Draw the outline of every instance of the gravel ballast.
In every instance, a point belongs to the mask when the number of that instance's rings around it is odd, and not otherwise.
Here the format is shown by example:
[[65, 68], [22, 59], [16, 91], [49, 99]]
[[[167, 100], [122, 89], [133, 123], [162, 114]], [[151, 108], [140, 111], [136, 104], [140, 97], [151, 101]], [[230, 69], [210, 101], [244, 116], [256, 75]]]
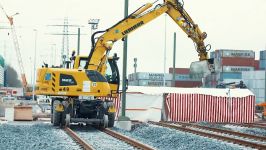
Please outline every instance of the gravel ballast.
[[43, 123], [8, 123], [2, 123], [4, 124], [0, 124], [0, 149], [3, 150], [12, 150], [16, 149], [23, 150], [53, 150], [57, 149], [64, 150], [77, 150], [81, 149], [79, 145], [77, 144], [61, 129], [53, 127], [51, 124]]
[[250, 149], [248, 148], [229, 143], [217, 140], [207, 138], [189, 133], [187, 133], [175, 130], [154, 125], [146, 124], [144, 124], [137, 127], [133, 130], [129, 132], [127, 131], [116, 128], [112, 129], [121, 133], [137, 140], [141, 142], [149, 145], [159, 150], [201, 150], [205, 149], [218, 150], [229, 150]]
[[85, 127], [87, 128], [77, 129], [71, 129], [75, 132], [84, 140], [97, 150], [134, 150], [135, 148], [130, 145], [126, 144], [126, 143], [121, 141], [94, 128], [90, 127]]

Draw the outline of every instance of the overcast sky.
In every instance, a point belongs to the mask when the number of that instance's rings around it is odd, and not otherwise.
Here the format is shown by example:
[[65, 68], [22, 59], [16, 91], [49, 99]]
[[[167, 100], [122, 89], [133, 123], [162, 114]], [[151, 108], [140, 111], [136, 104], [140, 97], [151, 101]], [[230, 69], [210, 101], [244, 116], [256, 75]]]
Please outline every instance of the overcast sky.
[[[56, 49], [56, 62], [59, 64], [62, 45], [62, 36], [49, 35], [52, 33], [62, 33], [64, 27], [52, 27], [47, 25], [61, 24], [62, 26], [64, 17], [69, 17], [69, 24], [81, 25], [85, 26], [81, 30], [82, 35], [81, 38], [81, 54], [88, 55], [90, 50], [90, 27], [87, 22], [91, 18], [100, 18], [99, 30], [107, 29], [123, 18], [124, 12], [124, 0], [95, 1], [89, 0], [0, 0], [7, 13], [11, 15], [19, 12], [20, 14], [14, 17], [18, 37], [28, 82], [30, 83], [33, 65], [29, 58], [34, 58], [34, 47], [35, 33], [32, 29], [37, 29], [37, 67], [44, 61], [50, 64], [52, 60], [52, 50]], [[185, 0], [184, 7], [193, 19], [199, 26], [201, 30], [207, 32], [208, 36], [205, 42], [212, 45], [212, 52], [216, 49], [238, 49], [255, 50], [258, 58], [258, 52], [266, 48], [266, 0], [222, 0]], [[163, 73], [164, 37], [165, 28], [164, 23], [165, 15], [162, 16], [129, 35], [128, 52], [128, 74], [133, 72], [133, 57], [139, 58], [137, 72], [159, 72]], [[176, 67], [188, 68], [192, 61], [197, 61], [198, 57], [192, 42], [171, 19], [167, 15], [167, 59], [166, 63], [167, 69], [173, 65], [173, 33], [177, 32], [177, 44]], [[7, 62], [17, 69], [17, 62], [11, 36], [8, 36], [9, 30], [0, 29], [0, 54], [5, 56]], [[153, 2], [153, 0], [129, 0], [129, 12], [131, 13], [139, 7], [148, 2]], [[122, 73], [122, 42], [118, 40], [113, 47], [112, 52], [117, 53], [121, 57], [119, 66]], [[70, 52], [77, 49], [77, 36], [69, 36], [69, 44]], [[0, 12], [0, 27], [7, 26], [7, 20], [2, 12]], [[70, 33], [77, 33], [77, 27], [68, 29]], [[159, 0], [160, 4], [164, 0]]]

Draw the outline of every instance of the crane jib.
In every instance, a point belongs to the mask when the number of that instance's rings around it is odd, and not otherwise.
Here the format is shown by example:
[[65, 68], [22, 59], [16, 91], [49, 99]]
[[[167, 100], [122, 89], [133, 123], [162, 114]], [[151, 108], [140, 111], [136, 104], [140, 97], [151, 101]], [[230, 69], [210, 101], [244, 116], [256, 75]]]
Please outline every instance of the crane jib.
[[139, 22], [133, 26], [129, 28], [122, 32], [122, 35], [125, 35], [136, 29], [144, 24], [144, 23], [145, 22], [141, 21]]

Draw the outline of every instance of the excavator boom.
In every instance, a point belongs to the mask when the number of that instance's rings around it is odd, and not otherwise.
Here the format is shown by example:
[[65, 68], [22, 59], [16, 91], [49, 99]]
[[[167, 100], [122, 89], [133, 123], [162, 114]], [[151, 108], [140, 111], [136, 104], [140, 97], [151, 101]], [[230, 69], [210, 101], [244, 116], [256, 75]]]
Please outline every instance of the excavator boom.
[[[98, 70], [101, 74], [105, 74], [105, 70], [106, 62], [109, 52], [112, 48], [113, 45], [116, 41], [121, 39], [141, 27], [158, 17], [165, 13], [167, 13], [174, 21], [187, 35], [195, 44], [198, 54], [200, 62], [192, 63], [191, 71], [194, 76], [200, 74], [201, 76], [203, 71], [203, 74], [208, 74], [214, 71], [210, 65], [213, 61], [208, 60], [207, 49], [210, 45], [205, 45], [204, 40], [207, 36], [206, 32], [201, 32], [198, 26], [191, 18], [185, 10], [182, 4], [176, 0], [165, 0], [163, 4], [159, 4], [152, 8], [153, 4], [152, 3], [148, 3], [137, 10], [110, 28], [105, 31], [100, 31], [95, 33], [92, 37], [92, 49], [88, 58], [88, 62], [85, 69], [94, 70]], [[99, 37], [96, 43], [94, 41], [94, 36], [99, 33], [104, 33], [104, 34]]]

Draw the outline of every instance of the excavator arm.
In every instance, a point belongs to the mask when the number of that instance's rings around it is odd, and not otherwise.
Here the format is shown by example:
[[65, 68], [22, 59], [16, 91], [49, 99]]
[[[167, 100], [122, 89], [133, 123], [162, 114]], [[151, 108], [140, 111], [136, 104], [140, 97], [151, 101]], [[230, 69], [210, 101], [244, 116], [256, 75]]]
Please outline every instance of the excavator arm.
[[[112, 48], [113, 44], [118, 40], [122, 39], [129, 34], [148, 23], [158, 17], [165, 13], [167, 13], [176, 23], [187, 35], [195, 43], [197, 52], [198, 52], [200, 62], [208, 59], [206, 47], [203, 40], [207, 37], [206, 33], [201, 31], [188, 14], [184, 9], [182, 3], [176, 0], [164, 0], [164, 4], [158, 4], [153, 8], [154, 3], [148, 3], [144, 5], [128, 16], [110, 28], [105, 31], [99, 31], [94, 33], [92, 37], [92, 49], [88, 58], [88, 61], [84, 69], [94, 70], [98, 70], [101, 74], [105, 74], [106, 69], [106, 65], [109, 52]], [[96, 43], [94, 36], [99, 33], [103, 33], [98, 39]]]

